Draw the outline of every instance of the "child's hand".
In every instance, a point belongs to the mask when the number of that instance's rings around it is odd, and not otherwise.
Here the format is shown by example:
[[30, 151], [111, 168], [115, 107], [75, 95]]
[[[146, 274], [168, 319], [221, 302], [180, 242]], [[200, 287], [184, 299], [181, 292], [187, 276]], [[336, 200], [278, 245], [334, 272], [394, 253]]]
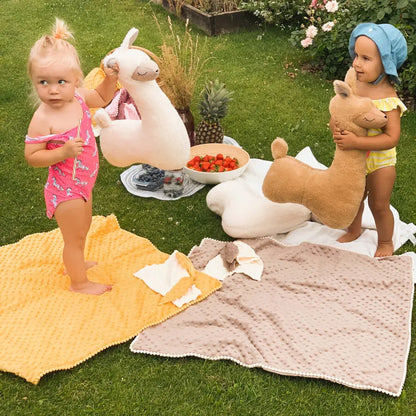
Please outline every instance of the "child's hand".
[[333, 134], [334, 142], [338, 145], [340, 149], [345, 150], [350, 150], [357, 149], [357, 136], [353, 133], [347, 130], [341, 130], [337, 125], [334, 129]]
[[103, 65], [103, 68], [105, 73], [107, 77], [114, 78], [118, 78], [119, 67], [116, 63], [114, 66], [108, 67], [105, 65]]
[[70, 140], [69, 140], [63, 145], [63, 149], [65, 157], [65, 159], [68, 158], [74, 158], [80, 155], [82, 151], [83, 146], [83, 142], [82, 138], [78, 137], [75, 138]]

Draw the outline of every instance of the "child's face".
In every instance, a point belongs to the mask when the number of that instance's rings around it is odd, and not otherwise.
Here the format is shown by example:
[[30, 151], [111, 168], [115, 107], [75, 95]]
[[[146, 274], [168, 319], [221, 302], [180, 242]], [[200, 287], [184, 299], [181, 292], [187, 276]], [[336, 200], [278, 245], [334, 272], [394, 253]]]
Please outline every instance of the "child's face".
[[61, 108], [66, 104], [74, 99], [75, 90], [78, 86], [79, 81], [75, 71], [67, 66], [67, 64], [58, 62], [45, 64], [47, 63], [40, 61], [33, 65], [32, 74], [32, 79], [37, 93], [41, 101], [47, 105], [56, 109]]
[[375, 81], [384, 71], [384, 69], [378, 49], [375, 43], [369, 38], [365, 36], [359, 36], [356, 41], [355, 46], [355, 57], [353, 61], [353, 67], [355, 70], [357, 75], [357, 79], [362, 82], [367, 82], [367, 83]]

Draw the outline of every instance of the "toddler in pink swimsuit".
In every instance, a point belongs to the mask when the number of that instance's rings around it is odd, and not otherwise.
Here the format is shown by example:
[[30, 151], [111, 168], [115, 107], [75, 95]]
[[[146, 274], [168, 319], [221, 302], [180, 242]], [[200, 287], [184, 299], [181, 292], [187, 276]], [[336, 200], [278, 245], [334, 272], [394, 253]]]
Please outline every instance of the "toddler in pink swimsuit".
[[90, 281], [87, 277], [87, 269], [97, 264], [93, 261], [85, 261], [84, 254], [85, 243], [92, 219], [92, 192], [98, 172], [99, 162], [97, 146], [92, 129], [89, 107], [102, 107], [110, 102], [116, 89], [117, 72], [111, 69], [106, 69], [106, 78], [93, 91], [81, 87], [83, 76], [77, 52], [68, 39], [73, 37], [63, 21], [56, 19], [52, 35], [42, 36], [31, 49], [28, 62], [28, 73], [40, 102], [31, 120], [25, 142], [25, 157], [29, 165], [36, 167], [49, 167], [49, 174], [44, 192], [48, 218], [55, 218], [61, 231], [64, 243], [63, 261], [71, 282], [70, 291], [93, 295], [99, 295], [111, 290], [111, 286], [105, 283]]
[[[90, 198], [98, 172], [99, 164], [98, 150], [95, 138], [92, 129], [90, 112], [88, 108], [80, 95], [76, 92], [75, 96], [82, 108], [83, 112], [79, 131], [79, 135], [83, 141], [82, 153], [76, 158], [63, 160], [49, 167], [49, 173], [44, 192], [47, 211], [47, 217], [52, 218], [59, 203], [72, 199], [82, 198], [87, 202]], [[51, 150], [60, 147], [69, 140], [75, 139], [78, 135], [78, 128], [75, 127], [65, 132], [33, 138], [26, 136], [25, 143], [31, 144], [40, 143], [46, 143], [46, 149]]]

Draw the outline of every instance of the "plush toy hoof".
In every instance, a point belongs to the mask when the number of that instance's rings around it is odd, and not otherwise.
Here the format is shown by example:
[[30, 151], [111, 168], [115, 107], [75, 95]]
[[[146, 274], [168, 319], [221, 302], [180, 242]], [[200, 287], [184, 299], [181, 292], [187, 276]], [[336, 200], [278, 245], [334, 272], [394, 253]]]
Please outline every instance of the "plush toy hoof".
[[284, 139], [277, 137], [273, 142], [271, 146], [272, 154], [274, 159], [277, 159], [285, 157], [287, 155], [288, 147], [287, 143]]
[[94, 116], [94, 118], [99, 127], [103, 128], [108, 127], [111, 123], [112, 121], [110, 117], [106, 111], [103, 109], [101, 108], [97, 110]]

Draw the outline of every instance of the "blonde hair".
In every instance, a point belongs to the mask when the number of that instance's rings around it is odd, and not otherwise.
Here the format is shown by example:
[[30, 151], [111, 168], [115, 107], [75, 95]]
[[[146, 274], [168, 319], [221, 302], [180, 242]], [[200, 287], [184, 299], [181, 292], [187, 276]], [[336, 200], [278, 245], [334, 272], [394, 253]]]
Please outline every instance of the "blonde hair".
[[66, 64], [69, 68], [74, 70], [81, 84], [83, 80], [83, 75], [78, 54], [75, 48], [67, 39], [74, 39], [73, 35], [64, 21], [58, 18], [56, 18], [52, 31], [52, 35], [45, 35], [36, 41], [31, 50], [29, 55], [27, 68], [29, 76], [32, 80], [33, 66], [40, 61], [44, 64], [53, 64], [57, 62]]

